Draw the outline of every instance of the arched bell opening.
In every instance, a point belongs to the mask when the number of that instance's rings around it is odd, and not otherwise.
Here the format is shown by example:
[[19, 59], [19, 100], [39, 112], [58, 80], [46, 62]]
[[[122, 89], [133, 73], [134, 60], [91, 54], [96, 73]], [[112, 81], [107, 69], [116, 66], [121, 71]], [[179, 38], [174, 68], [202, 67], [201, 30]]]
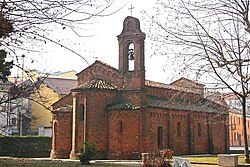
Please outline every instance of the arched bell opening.
[[128, 61], [128, 70], [130, 71], [134, 71], [135, 67], [134, 68], [135, 64], [134, 62], [135, 60], [134, 47], [134, 43], [130, 43], [127, 48], [127, 53], [128, 59], [127, 57]]

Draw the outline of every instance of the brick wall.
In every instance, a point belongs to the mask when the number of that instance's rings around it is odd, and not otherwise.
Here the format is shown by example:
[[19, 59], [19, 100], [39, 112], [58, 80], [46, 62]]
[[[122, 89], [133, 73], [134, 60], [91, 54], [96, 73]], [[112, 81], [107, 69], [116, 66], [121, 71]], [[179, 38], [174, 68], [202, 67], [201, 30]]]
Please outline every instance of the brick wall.
[[77, 74], [78, 78], [78, 85], [80, 85], [84, 83], [93, 79], [93, 77], [98, 78], [102, 78], [112, 83], [118, 87], [122, 87], [123, 81], [123, 80], [119, 71], [116, 69], [106, 64], [99, 61], [96, 61], [96, 62], [87, 68], [85, 69], [81, 72]]
[[191, 133], [192, 133], [191, 141], [192, 147], [191, 153], [200, 154], [205, 153], [209, 153], [209, 136], [208, 132], [209, 124], [207, 119], [208, 115], [209, 114], [203, 113], [193, 113], [191, 114], [190, 115], [190, 125], [191, 123], [190, 129], [192, 129]]
[[[84, 97], [86, 97], [86, 104], [88, 105], [83, 107], [87, 107], [86, 110], [87, 123], [86, 132], [85, 130], [86, 136], [85, 141], [87, 142], [91, 142], [95, 143], [98, 148], [99, 153], [98, 157], [106, 157], [107, 147], [107, 122], [106, 113], [105, 109], [108, 104], [116, 102], [116, 92], [112, 91], [89, 91], [91, 92], [86, 92], [83, 94], [77, 96], [79, 96], [78, 101], [78, 106], [82, 104], [84, 104]], [[78, 121], [78, 147], [77, 149], [78, 153], [81, 147], [80, 142], [81, 144], [84, 140], [84, 125], [83, 121]]]
[[175, 154], [186, 154], [190, 151], [188, 149], [189, 144], [188, 137], [188, 132], [190, 129], [189, 125], [188, 124], [188, 118], [187, 113], [188, 112], [175, 110], [170, 112], [170, 117], [169, 121], [170, 121], [169, 125], [170, 131], [170, 146], [175, 152]]
[[65, 96], [53, 104], [52, 105], [52, 106], [54, 110], [60, 107], [62, 107], [68, 105], [72, 105], [72, 101], [73, 103], [72, 98], [72, 94], [69, 94]]
[[68, 158], [71, 150], [71, 144], [72, 136], [71, 138], [72, 126], [72, 112], [61, 112], [63, 113], [57, 112], [59, 113], [53, 114], [53, 129], [52, 144], [52, 148], [50, 157], [53, 158]]
[[[211, 127], [212, 131], [211, 138], [213, 142], [213, 153], [222, 153], [220, 152], [226, 153], [228, 148], [229, 148], [229, 144], [228, 135], [229, 134], [228, 127], [225, 123], [226, 122], [228, 122], [228, 117], [223, 116], [223, 115], [220, 116], [216, 115], [212, 115], [212, 114], [210, 115], [211, 125], [212, 123]], [[224, 147], [221, 146], [225, 145], [224, 146]]]
[[141, 110], [112, 110], [111, 112], [110, 110], [108, 117], [109, 119], [108, 124], [108, 130], [109, 134], [108, 141], [108, 150], [109, 150], [108, 154], [109, 158], [120, 159], [138, 159], [140, 155], [141, 150], [143, 144], [143, 140], [141, 130], [141, 118], [142, 120], [141, 114]]

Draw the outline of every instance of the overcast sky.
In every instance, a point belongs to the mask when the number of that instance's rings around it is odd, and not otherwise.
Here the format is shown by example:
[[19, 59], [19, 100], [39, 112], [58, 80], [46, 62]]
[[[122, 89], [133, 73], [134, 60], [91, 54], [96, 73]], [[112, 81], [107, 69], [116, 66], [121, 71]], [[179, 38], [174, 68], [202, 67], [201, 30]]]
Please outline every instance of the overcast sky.
[[[146, 79], [161, 82], [166, 82], [167, 79], [169, 79], [169, 74], [163, 71], [163, 68], [167, 61], [163, 58], [158, 56], [151, 56], [149, 48], [149, 37], [148, 39], [144, 24], [148, 24], [142, 19], [142, 10], [146, 10], [148, 12], [152, 11], [155, 1], [135, 0], [125, 1], [117, 0], [112, 9], [114, 10], [126, 4], [126, 6], [116, 13], [110, 16], [101, 18], [92, 26], [88, 26], [77, 32], [81, 35], [93, 35], [90, 37], [77, 37], [74, 33], [67, 31], [56, 30], [52, 33], [55, 37], [58, 36], [63, 37], [63, 42], [67, 43], [67, 46], [83, 56], [91, 64], [96, 60], [102, 61], [116, 68], [118, 67], [118, 42], [116, 36], [120, 34], [122, 30], [123, 22], [126, 16], [130, 16], [131, 14], [130, 6], [133, 5], [134, 8], [132, 12], [132, 16], [137, 18], [140, 20], [141, 26], [142, 31], [146, 33], [145, 61], [146, 75]], [[84, 60], [78, 56], [64, 49], [52, 44], [47, 44], [43, 46], [44, 53], [34, 53], [25, 55], [24, 64], [25, 68], [32, 69], [37, 69], [41, 71], [52, 73], [53, 72], [60, 71], [64, 72], [74, 70], [79, 72], [88, 66]], [[14, 71], [14, 76], [17, 71]]]

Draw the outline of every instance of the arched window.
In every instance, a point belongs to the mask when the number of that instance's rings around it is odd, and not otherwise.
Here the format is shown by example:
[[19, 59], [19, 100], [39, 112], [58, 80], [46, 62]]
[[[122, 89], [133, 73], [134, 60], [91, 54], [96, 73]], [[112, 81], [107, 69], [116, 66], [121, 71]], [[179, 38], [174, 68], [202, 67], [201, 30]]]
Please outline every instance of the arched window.
[[81, 104], [79, 106], [79, 121], [83, 121], [84, 119], [84, 106], [85, 105]]
[[198, 123], [198, 136], [201, 137], [201, 123]]
[[134, 71], [134, 64], [135, 66], [134, 61], [134, 44], [132, 43], [130, 43], [128, 47], [128, 70], [130, 71]]
[[181, 137], [181, 123], [179, 121], [177, 124], [177, 136], [180, 137]]

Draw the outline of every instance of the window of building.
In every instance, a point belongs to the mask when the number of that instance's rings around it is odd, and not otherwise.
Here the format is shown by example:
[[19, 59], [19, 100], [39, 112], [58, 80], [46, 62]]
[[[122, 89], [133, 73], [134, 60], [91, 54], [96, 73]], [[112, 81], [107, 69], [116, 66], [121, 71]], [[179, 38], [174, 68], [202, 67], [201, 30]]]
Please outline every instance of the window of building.
[[12, 117], [11, 122], [12, 125], [15, 126], [16, 126], [17, 120], [15, 117]]
[[201, 123], [198, 123], [198, 136], [201, 137]]
[[181, 123], [179, 121], [177, 124], [177, 136], [180, 137], [181, 137]]
[[123, 122], [121, 121], [119, 121], [118, 126], [118, 132], [121, 133], [123, 132]]
[[238, 133], [234, 132], [234, 138], [233, 138], [235, 142], [237, 139], [237, 134]]
[[158, 142], [158, 149], [163, 149], [163, 128], [162, 127], [158, 127], [158, 138], [157, 136], [158, 140], [157, 139]]
[[238, 117], [238, 122], [239, 126], [241, 122], [241, 118], [239, 117]]
[[[53, 139], [55, 143], [57, 140], [57, 135], [58, 137], [57, 130], [57, 122], [54, 121], [53, 125], [53, 129], [52, 134], [53, 132], [53, 136], [52, 141]], [[57, 146], [57, 144], [53, 144], [54, 148], [55, 150]]]
[[250, 110], [250, 105], [247, 105], [247, 110]]
[[79, 121], [83, 121], [84, 119], [84, 106], [85, 105], [81, 104], [79, 106]]

